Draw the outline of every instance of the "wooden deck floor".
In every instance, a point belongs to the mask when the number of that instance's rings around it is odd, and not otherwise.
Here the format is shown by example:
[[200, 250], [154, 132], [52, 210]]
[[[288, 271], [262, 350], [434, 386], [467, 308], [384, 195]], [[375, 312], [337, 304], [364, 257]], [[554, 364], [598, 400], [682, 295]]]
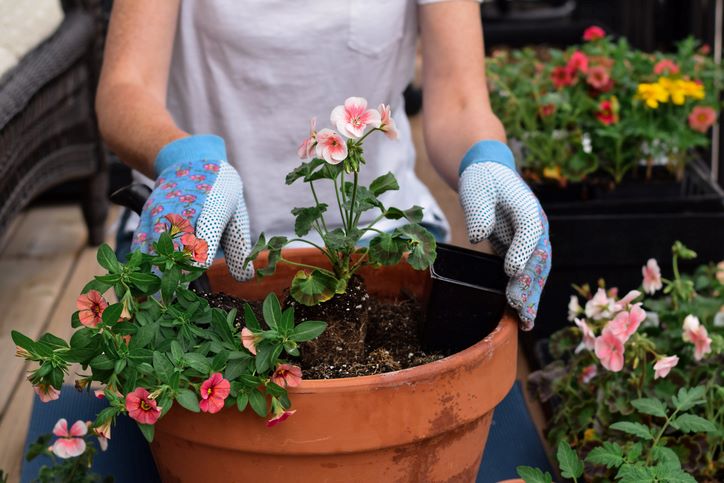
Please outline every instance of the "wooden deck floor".
[[[9, 474], [9, 482], [18, 482], [24, 442], [29, 420], [33, 397], [32, 387], [25, 381], [25, 364], [15, 356], [15, 347], [10, 337], [10, 330], [17, 329], [36, 337], [47, 331], [66, 338], [71, 334], [70, 317], [74, 310], [75, 299], [86, 282], [100, 272], [95, 259], [95, 249], [86, 246], [87, 235], [79, 207], [75, 205], [33, 207], [17, 217], [7, 234], [0, 241], [0, 389], [0, 468]], [[457, 194], [439, 178], [427, 160], [423, 143], [419, 119], [413, 119], [413, 131], [418, 151], [418, 172], [440, 203], [453, 228], [453, 243], [467, 247], [463, 215], [458, 203]], [[113, 243], [112, 227], [119, 213], [115, 208], [108, 220], [108, 243]], [[518, 365], [519, 378], [524, 378], [529, 371], [525, 358], [519, 356]], [[542, 418], [539, 407], [529, 404], [539, 428]], [[486, 251], [490, 248], [483, 245], [474, 248]], [[66, 382], [72, 383], [75, 377], [71, 374]]]

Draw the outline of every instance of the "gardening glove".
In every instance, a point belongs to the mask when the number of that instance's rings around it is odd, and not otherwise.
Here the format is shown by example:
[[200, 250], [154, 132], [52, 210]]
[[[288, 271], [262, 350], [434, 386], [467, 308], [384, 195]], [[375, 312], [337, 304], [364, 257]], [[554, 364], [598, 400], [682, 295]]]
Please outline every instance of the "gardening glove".
[[134, 234], [132, 248], [148, 252], [152, 245], [170, 225], [165, 215], [176, 214], [188, 219], [195, 232], [196, 237], [205, 240], [208, 245], [207, 259], [201, 265], [209, 267], [221, 245], [231, 274], [237, 281], [253, 278], [254, 270], [250, 264], [245, 270], [242, 265], [251, 250], [249, 220], [244, 198], [242, 182], [236, 170], [226, 162], [226, 148], [222, 138], [211, 135], [198, 135], [179, 139], [164, 146], [158, 154], [154, 165], [157, 175], [155, 186], [142, 211], [139, 225]]
[[465, 215], [469, 239], [472, 244], [489, 238], [498, 254], [505, 257], [504, 268], [510, 279], [506, 292], [508, 303], [518, 312], [523, 330], [529, 330], [533, 328], [541, 293], [550, 270], [552, 253], [549, 241], [548, 221], [538, 200], [516, 171], [513, 154], [505, 144], [498, 141], [482, 141], [475, 144], [464, 156], [460, 168], [459, 192]]

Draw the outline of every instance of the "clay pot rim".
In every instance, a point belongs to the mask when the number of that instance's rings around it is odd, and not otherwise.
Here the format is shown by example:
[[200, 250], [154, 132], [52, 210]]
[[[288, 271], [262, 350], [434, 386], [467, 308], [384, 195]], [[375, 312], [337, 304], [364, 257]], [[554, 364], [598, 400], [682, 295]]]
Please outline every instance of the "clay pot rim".
[[507, 309], [496, 328], [483, 339], [468, 348], [439, 360], [430, 362], [422, 365], [395, 371], [372, 375], [327, 379], [303, 379], [299, 386], [287, 390], [291, 394], [342, 392], [356, 390], [364, 386], [375, 387], [394, 386], [417, 382], [439, 377], [441, 373], [453, 370], [462, 365], [467, 365], [485, 356], [491, 347], [497, 347], [510, 337], [510, 333], [518, 330], [517, 318]]

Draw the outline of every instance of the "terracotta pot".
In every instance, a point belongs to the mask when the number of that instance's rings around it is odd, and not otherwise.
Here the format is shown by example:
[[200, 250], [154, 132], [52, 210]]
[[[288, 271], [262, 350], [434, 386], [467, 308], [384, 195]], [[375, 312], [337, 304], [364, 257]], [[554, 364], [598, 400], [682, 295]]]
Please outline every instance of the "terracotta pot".
[[[232, 406], [215, 415], [192, 413], [176, 405], [157, 425], [152, 451], [162, 479], [167, 482], [233, 481], [294, 482], [473, 482], [476, 478], [494, 409], [511, 388], [516, 374], [517, 320], [507, 312], [495, 330], [474, 346], [441, 360], [413, 368], [379, 375], [331, 380], [305, 380], [300, 386], [289, 391], [296, 414], [278, 426], [267, 428], [264, 421], [249, 410], [241, 414]], [[212, 289], [248, 299], [261, 299], [271, 291], [282, 293], [297, 269], [281, 264], [273, 277], [238, 284], [231, 277], [221, 260], [208, 271]], [[371, 294], [388, 299], [396, 298], [403, 289], [420, 297], [424, 296], [428, 273], [416, 271], [405, 265], [361, 271]], [[285, 258], [317, 264], [323, 261], [316, 250], [292, 249], [284, 253]]]

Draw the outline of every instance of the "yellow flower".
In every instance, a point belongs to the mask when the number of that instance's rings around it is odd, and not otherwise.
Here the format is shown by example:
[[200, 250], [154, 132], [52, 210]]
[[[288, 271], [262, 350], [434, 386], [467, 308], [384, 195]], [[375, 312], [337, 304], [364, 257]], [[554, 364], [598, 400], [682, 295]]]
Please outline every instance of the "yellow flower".
[[642, 83], [638, 85], [636, 97], [644, 101], [649, 108], [656, 109], [659, 107], [659, 103], [664, 103], [669, 101], [669, 92], [659, 83], [650, 84], [648, 83]]
[[588, 442], [597, 439], [597, 435], [596, 431], [592, 428], [589, 428], [584, 431], [584, 441]]
[[661, 77], [658, 82], [658, 83], [669, 95], [673, 104], [680, 105], [684, 105], [686, 98], [686, 92], [682, 84], [686, 81], [677, 80], [673, 80], [667, 77]]
[[696, 82], [685, 80], [687, 81], [682, 80], [678, 82], [681, 84], [681, 88], [684, 92], [686, 96], [690, 97], [697, 100], [702, 100], [705, 96], [705, 89], [704, 85]]

